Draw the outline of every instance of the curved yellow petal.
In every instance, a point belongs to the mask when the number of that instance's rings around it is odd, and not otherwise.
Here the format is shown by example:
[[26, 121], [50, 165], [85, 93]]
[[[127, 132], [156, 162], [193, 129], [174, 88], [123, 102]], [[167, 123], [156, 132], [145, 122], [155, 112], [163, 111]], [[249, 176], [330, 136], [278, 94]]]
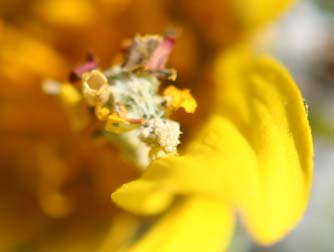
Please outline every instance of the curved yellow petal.
[[239, 48], [224, 55], [218, 63], [217, 72], [217, 91], [216, 112], [231, 120], [248, 142], [256, 154], [257, 168], [260, 184], [258, 195], [253, 200], [252, 204], [241, 210], [248, 228], [258, 241], [265, 244], [275, 242], [288, 232], [301, 217], [307, 203], [312, 175], [312, 158], [313, 154], [311, 134], [303, 101], [300, 92], [287, 71], [271, 58], [265, 56], [256, 58], [245, 49]]
[[177, 194], [189, 195], [194, 194], [219, 198], [239, 207], [249, 205], [256, 191], [258, 174], [257, 174], [255, 154], [243, 137], [229, 121], [217, 116], [213, 116], [205, 125], [182, 156], [170, 156], [155, 161], [146, 169], [141, 178], [133, 182], [128, 183], [113, 193], [112, 199], [120, 206], [138, 214], [153, 214], [163, 210], [170, 204], [172, 195]]
[[169, 206], [172, 200], [173, 200], [173, 196], [170, 192], [162, 190], [162, 188], [157, 183], [140, 179], [126, 184], [125, 184], [112, 194], [112, 200], [118, 204], [121, 207], [131, 212], [138, 214], [144, 214], [149, 215], [158, 213], [162, 211]]
[[130, 252], [175, 252], [179, 251], [204, 252], [219, 252], [226, 248], [230, 240], [234, 224], [233, 214], [230, 209], [220, 202], [207, 198], [191, 197], [184, 201], [171, 210], [168, 214], [160, 219], [142, 238], [126, 251]]

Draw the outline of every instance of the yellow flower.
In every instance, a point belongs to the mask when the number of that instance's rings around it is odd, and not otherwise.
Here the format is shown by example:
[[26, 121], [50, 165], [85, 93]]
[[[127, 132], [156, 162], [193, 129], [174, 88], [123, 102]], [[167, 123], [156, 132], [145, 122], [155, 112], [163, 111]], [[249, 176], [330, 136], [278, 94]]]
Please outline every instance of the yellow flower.
[[[124, 185], [112, 194], [112, 199], [120, 206], [137, 214], [156, 214], [171, 206], [167, 214], [156, 224], [132, 247], [124, 251], [150, 252], [197, 251], [219, 251], [228, 244], [233, 226], [233, 212], [238, 211], [245, 225], [257, 242], [264, 244], [270, 244], [282, 238], [296, 223], [301, 218], [307, 203], [312, 175], [312, 141], [305, 108], [300, 92], [286, 70], [271, 58], [266, 56], [255, 57], [244, 48], [238, 48], [226, 53], [217, 63], [216, 76], [217, 82], [213, 111], [196, 136], [188, 145], [181, 156], [166, 157], [152, 162], [140, 178]], [[177, 196], [181, 197], [173, 207], [171, 203]]]
[[[249, 101], [251, 95], [238, 85], [226, 93], [242, 76], [246, 77], [238, 63], [245, 62], [239, 58], [234, 64], [219, 62], [216, 78], [215, 95], [214, 104], [208, 108], [204, 105], [214, 102], [208, 98], [207, 83], [200, 78], [219, 50], [228, 49], [234, 42], [245, 38], [278, 15], [292, 1], [266, 0], [239, 1], [229, 0], [208, 0], [204, 6], [201, 1], [113, 0], [60, 0], [12, 1], [0, 0], [0, 81], [4, 84], [1, 90], [0, 110], [2, 146], [0, 147], [1, 187], [6, 192], [2, 201], [5, 207], [0, 209], [0, 249], [8, 251], [26, 250], [43, 251], [93, 251], [103, 243], [101, 251], [113, 251], [129, 243], [138, 227], [138, 218], [122, 212], [109, 202], [109, 194], [126, 181], [133, 179], [138, 173], [132, 165], [120, 158], [119, 151], [102, 140], [92, 138], [95, 128], [88, 112], [80, 107], [83, 99], [72, 85], [66, 84], [59, 90], [61, 98], [67, 102], [72, 126], [83, 131], [74, 133], [56, 100], [45, 96], [40, 89], [41, 80], [50, 77], [65, 81], [69, 71], [90, 50], [99, 55], [101, 67], [109, 64], [111, 56], [118, 52], [120, 41], [136, 33], [162, 32], [171, 22], [181, 28], [182, 35], [171, 58], [171, 65], [175, 66], [183, 83], [191, 83], [191, 92], [198, 98], [199, 110], [193, 119], [183, 119], [182, 113], [175, 116], [184, 122], [184, 137], [188, 137], [194, 122], [203, 122], [202, 130], [191, 140], [181, 156], [156, 160], [144, 173], [143, 178], [124, 187], [114, 194], [114, 199], [122, 206], [137, 213], [149, 214], [158, 213], [169, 207], [170, 211], [134, 246], [142, 251], [219, 251], [229, 240], [233, 226], [233, 209], [243, 210], [247, 226], [259, 241], [267, 242], [271, 237], [258, 237], [267, 227], [253, 225], [262, 214], [266, 220], [272, 220], [267, 215], [251, 207], [255, 203], [269, 208], [285, 203], [279, 181], [274, 180], [273, 187], [268, 187], [263, 177], [276, 175], [257, 172], [273, 166], [262, 152], [267, 149], [268, 142], [251, 142], [260, 135], [254, 130], [260, 122], [258, 114], [248, 111], [243, 101]], [[189, 112], [193, 112], [197, 104], [186, 90], [167, 89], [166, 93], [175, 108], [182, 107]], [[137, 127], [140, 122], [114, 114], [100, 104], [94, 110], [99, 119], [111, 124], [118, 120]], [[295, 214], [279, 206], [274, 211], [282, 211], [282, 216], [286, 218], [273, 236], [292, 226], [293, 218], [300, 214], [295, 206]], [[307, 182], [295, 175], [290, 177], [296, 187], [290, 191], [298, 198], [297, 188], [305, 182], [305, 202], [308, 188]], [[292, 99], [296, 99], [296, 117], [290, 116], [288, 122], [302, 117], [300, 97], [293, 88]], [[305, 141], [310, 140], [303, 131], [307, 122], [292, 122], [302, 128], [296, 144], [296, 151], [300, 146], [311, 147], [300, 140], [305, 134]], [[310, 153], [299, 153], [300, 160], [308, 160]], [[284, 171], [288, 173], [297, 164], [291, 163]], [[270, 203], [264, 200], [272, 196], [276, 200]], [[224, 56], [222, 61], [228, 61], [235, 57]], [[299, 202], [291, 198], [291, 208]], [[189, 243], [189, 235], [199, 243]], [[174, 203], [175, 197], [181, 197], [179, 203]], [[283, 129], [290, 129], [290, 125], [282, 125]], [[194, 224], [202, 228], [189, 229]], [[234, 171], [242, 168], [237, 177]], [[296, 132], [291, 130], [291, 136], [296, 137]], [[100, 239], [108, 232], [106, 240]], [[260, 196], [260, 191], [269, 195]], [[304, 206], [300, 202], [300, 212]], [[168, 242], [161, 238], [169, 238]]]

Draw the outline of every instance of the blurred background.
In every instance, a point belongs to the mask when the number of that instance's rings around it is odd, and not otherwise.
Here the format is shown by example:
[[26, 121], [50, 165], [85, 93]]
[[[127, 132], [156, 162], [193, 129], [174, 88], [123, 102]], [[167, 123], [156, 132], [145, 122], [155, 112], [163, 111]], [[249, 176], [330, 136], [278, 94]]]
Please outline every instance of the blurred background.
[[182, 123], [185, 139], [192, 134], [193, 128], [210, 107], [210, 99], [201, 96], [204, 90], [209, 92], [212, 85], [212, 67], [214, 60], [226, 50], [237, 43], [251, 43], [260, 51], [271, 53], [289, 69], [301, 89], [307, 106], [314, 137], [315, 153], [314, 181], [309, 206], [301, 223], [283, 240], [271, 248], [262, 248], [255, 245], [241, 227], [237, 229], [230, 251], [235, 252], [273, 251], [280, 252], [334, 252], [334, 39], [334, 2], [330, 0], [302, 0], [290, 5], [289, 1], [272, 1], [214, 0], [199, 1], [181, 0], [28, 0], [0, 0], [0, 232], [0, 250], [20, 252], [57, 251], [92, 251], [115, 220], [122, 220], [119, 225], [136, 226], [136, 217], [123, 213], [110, 203], [110, 193], [123, 183], [137, 176], [138, 171], [120, 157], [119, 150], [111, 145], [106, 145], [91, 136], [89, 129], [74, 132], [66, 109], [53, 97], [46, 97], [41, 88], [41, 83], [46, 77], [66, 81], [71, 70], [85, 60], [87, 53], [91, 52], [96, 55], [102, 69], [117, 61], [123, 39], [132, 38], [135, 34], [162, 33], [169, 27], [176, 27], [180, 35], [169, 65], [178, 70], [177, 86], [191, 89], [199, 104], [196, 118], [184, 119], [182, 114], [175, 115]]

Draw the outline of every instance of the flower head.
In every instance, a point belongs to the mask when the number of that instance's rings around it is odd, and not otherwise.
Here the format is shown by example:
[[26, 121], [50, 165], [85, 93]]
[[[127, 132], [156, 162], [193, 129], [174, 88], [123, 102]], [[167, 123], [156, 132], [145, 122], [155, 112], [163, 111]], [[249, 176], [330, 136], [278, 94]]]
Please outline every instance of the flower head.
[[[216, 62], [217, 85], [214, 93], [213, 108], [206, 121], [181, 154], [177, 155], [177, 147], [180, 143], [180, 124], [168, 118], [171, 112], [182, 107], [188, 112], [193, 113], [197, 105], [189, 90], [180, 90], [170, 85], [159, 94], [161, 71], [165, 71], [164, 63], [157, 68], [149, 68], [152, 57], [162, 57], [158, 62], [164, 62], [168, 54], [155, 53], [165, 41], [156, 36], [135, 38], [128, 50], [123, 64], [113, 66], [104, 72], [94, 69], [82, 73], [81, 79], [82, 89], [77, 91], [88, 106], [93, 106], [95, 110], [95, 117], [102, 125], [103, 132], [116, 142], [138, 166], [146, 168], [141, 177], [122, 186], [112, 194], [113, 201], [121, 207], [133, 213], [147, 215], [158, 214], [170, 208], [169, 212], [127, 251], [151, 252], [153, 248], [158, 247], [159, 251], [172, 252], [176, 250], [206, 251], [218, 251], [222, 246], [222, 240], [227, 246], [234, 226], [234, 211], [238, 211], [249, 231], [259, 243], [270, 244], [282, 238], [295, 224], [300, 218], [306, 206], [312, 173], [312, 141], [307, 119], [307, 113], [299, 91], [286, 70], [268, 56], [254, 56], [247, 47], [240, 46], [225, 53], [221, 60]], [[194, 243], [192, 238], [202, 236], [204, 231], [208, 236]], [[170, 237], [169, 243], [163, 241], [166, 236]], [[176, 197], [181, 199], [175, 204]]]
[[[137, 1], [61, 0], [14, 1], [2, 1], [0, 12], [0, 63], [0, 80], [4, 83], [1, 95], [1, 135], [3, 142], [1, 150], [1, 188], [5, 188], [1, 206], [0, 247], [6, 251], [30, 250], [35, 251], [96, 251], [100, 245], [102, 251], [172, 252], [185, 251], [221, 251], [229, 242], [234, 227], [234, 212], [238, 212], [254, 238], [261, 243], [270, 243], [279, 239], [295, 225], [306, 205], [311, 178], [312, 154], [311, 137], [300, 95], [289, 75], [279, 64], [266, 57], [254, 57], [241, 48], [230, 50], [237, 42], [242, 41], [279, 14], [292, 1], [268, 0], [223, 0], [193, 1], [183, 0], [173, 1], [141, 0]], [[182, 29], [182, 38], [175, 47], [175, 34], [167, 33], [163, 36], [137, 36], [124, 45], [125, 59], [104, 70], [112, 55], [117, 54], [119, 42], [130, 34], [156, 32], [165, 29], [171, 22]], [[152, 226], [145, 225], [145, 234], [137, 216], [127, 214], [110, 201], [109, 194], [119, 187], [112, 195], [113, 201], [125, 210], [142, 215], [160, 214]], [[188, 89], [179, 89], [169, 84], [176, 79], [176, 71], [165, 66], [170, 55], [170, 63], [177, 69], [182, 83], [190, 83], [195, 100]], [[89, 50], [99, 55], [99, 62], [90, 54], [82, 65], [73, 67]], [[46, 78], [65, 80], [70, 71], [70, 79], [63, 83], [48, 80], [44, 82], [44, 95], [40, 90], [40, 81]], [[172, 113], [181, 107], [188, 113], [193, 113], [199, 103], [197, 114], [184, 120], [182, 112]], [[52, 97], [46, 97], [45, 93], [58, 97], [68, 114], [66, 118], [63, 110]], [[136, 166], [119, 157], [120, 149]], [[202, 81], [208, 71], [215, 80]], [[185, 133], [180, 139], [181, 129]], [[124, 182], [135, 179], [121, 186]]]

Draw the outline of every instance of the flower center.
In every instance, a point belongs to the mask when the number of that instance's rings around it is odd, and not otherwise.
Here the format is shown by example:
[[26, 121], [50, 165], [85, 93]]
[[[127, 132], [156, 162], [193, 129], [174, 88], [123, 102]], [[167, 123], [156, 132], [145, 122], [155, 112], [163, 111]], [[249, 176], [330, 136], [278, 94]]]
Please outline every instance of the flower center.
[[[71, 94], [68, 89], [70, 85], [66, 84], [67, 89], [59, 87], [59, 95], [63, 97], [62, 101], [69, 101], [73, 104], [72, 94], [74, 90], [81, 95], [83, 102], [79, 102], [94, 108], [96, 119], [103, 123], [103, 135], [119, 145], [128, 158], [132, 160], [138, 167], [146, 167], [151, 161], [164, 156], [177, 154], [177, 147], [180, 143], [179, 139], [181, 132], [179, 123], [169, 118], [172, 112], [182, 107], [187, 113], [193, 113], [198, 105], [188, 90], [180, 90], [173, 86], [169, 86], [161, 94], [160, 89], [162, 79], [174, 80], [176, 76], [175, 70], [164, 68], [174, 42], [174, 37], [167, 36], [163, 39], [158, 36], [149, 36], [141, 37], [137, 36], [127, 50], [125, 60], [122, 65], [115, 65], [103, 72], [95, 67], [91, 68], [92, 59], [85, 65], [79, 67], [74, 72], [81, 81], [81, 89], [76, 89], [73, 84]], [[54, 94], [54, 81], [51, 90]]]

